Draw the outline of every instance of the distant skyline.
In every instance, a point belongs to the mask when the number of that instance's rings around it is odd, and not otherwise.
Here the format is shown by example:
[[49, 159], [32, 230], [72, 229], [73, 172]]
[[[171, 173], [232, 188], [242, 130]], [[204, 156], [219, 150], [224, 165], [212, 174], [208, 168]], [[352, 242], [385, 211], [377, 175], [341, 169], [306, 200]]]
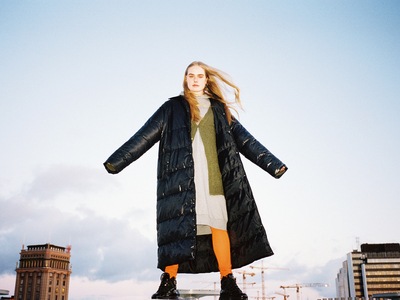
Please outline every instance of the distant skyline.
[[[213, 1], [189, 2], [181, 0], [173, 1], [20, 1], [2, 0], [0, 4], [0, 128], [2, 167], [0, 178], [0, 288], [14, 291], [15, 263], [22, 246], [49, 242], [61, 246], [72, 244], [70, 300], [119, 299], [142, 299], [151, 295], [158, 288], [161, 271], [155, 268], [157, 251], [155, 213], [158, 144], [118, 175], [108, 175], [102, 165], [109, 155], [135, 133], [163, 102], [181, 92], [184, 70], [192, 61], [199, 60], [229, 74], [240, 89], [244, 111], [239, 111], [240, 122], [268, 149], [288, 165], [289, 171], [277, 181], [243, 157], [244, 165], [270, 242], [275, 255], [264, 260], [264, 266], [292, 269], [288, 271], [272, 270], [266, 272], [266, 292], [269, 297], [283, 285], [318, 282], [330, 283], [329, 288], [303, 288], [302, 300], [335, 297], [334, 279], [346, 255], [360, 243], [399, 243], [398, 213], [400, 209], [400, 178], [397, 168], [400, 164], [400, 2], [396, 1]], [[209, 287], [195, 282], [203, 281], [219, 281], [218, 273], [194, 275], [178, 275], [178, 288]], [[258, 273], [252, 280], [262, 282]]]

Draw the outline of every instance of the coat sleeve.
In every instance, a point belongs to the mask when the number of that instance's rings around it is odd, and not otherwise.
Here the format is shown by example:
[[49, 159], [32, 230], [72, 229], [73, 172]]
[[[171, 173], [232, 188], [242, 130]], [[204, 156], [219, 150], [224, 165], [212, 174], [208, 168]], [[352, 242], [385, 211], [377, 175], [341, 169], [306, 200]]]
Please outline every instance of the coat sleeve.
[[156, 143], [160, 140], [164, 125], [164, 108], [162, 105], [148, 120], [134, 135], [110, 156], [104, 163], [105, 168], [109, 173], [116, 174], [123, 170], [123, 169], [143, 155], [148, 150]]
[[[280, 178], [287, 170], [287, 166], [276, 157], [265, 147], [250, 134], [241, 124], [238, 120], [234, 119], [231, 124], [231, 129], [236, 143], [239, 150], [246, 158], [266, 171], [272, 176], [276, 178]], [[284, 167], [284, 170], [281, 169]]]

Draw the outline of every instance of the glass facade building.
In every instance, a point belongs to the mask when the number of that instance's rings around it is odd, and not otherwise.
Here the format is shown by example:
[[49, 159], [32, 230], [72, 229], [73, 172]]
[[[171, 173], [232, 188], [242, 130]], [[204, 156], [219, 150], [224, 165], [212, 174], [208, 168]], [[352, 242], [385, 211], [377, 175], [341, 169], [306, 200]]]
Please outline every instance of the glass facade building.
[[336, 280], [336, 292], [337, 298], [370, 298], [375, 294], [387, 294], [400, 293], [400, 244], [397, 243], [393, 244], [365, 244], [361, 245], [361, 251], [354, 251], [347, 254], [347, 260], [343, 262], [343, 266], [338, 272]]

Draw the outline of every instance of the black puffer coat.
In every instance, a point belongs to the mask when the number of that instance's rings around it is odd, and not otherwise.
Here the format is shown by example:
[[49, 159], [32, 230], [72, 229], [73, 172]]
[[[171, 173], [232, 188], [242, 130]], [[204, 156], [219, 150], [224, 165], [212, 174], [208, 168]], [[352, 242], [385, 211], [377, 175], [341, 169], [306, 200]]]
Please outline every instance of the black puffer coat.
[[[157, 177], [157, 228], [158, 250], [158, 267], [163, 270], [169, 265], [179, 264], [179, 273], [200, 273], [218, 271], [218, 265], [212, 247], [211, 235], [196, 235], [196, 225], [194, 167], [192, 152], [190, 107], [184, 97], [177, 96], [164, 103], [135, 135], [110, 156], [104, 164], [110, 173], [118, 173], [138, 158], [159, 141], [159, 153]], [[239, 268], [256, 260], [273, 254], [246, 176], [239, 153], [278, 179], [283, 174], [275, 175], [285, 165], [256, 140], [237, 120], [228, 123], [223, 105], [218, 101], [211, 99], [211, 105], [214, 115], [219, 166], [221, 171], [228, 216], [227, 228], [231, 244], [232, 268]]]

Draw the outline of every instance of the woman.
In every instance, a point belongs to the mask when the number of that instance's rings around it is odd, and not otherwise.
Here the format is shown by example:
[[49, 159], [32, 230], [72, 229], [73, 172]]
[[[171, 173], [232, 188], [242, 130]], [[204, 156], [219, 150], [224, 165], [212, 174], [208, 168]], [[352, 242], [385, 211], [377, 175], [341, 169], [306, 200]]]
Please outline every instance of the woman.
[[183, 85], [184, 91], [181, 95], [171, 98], [161, 106], [139, 131], [115, 152], [109, 158], [104, 164], [109, 173], [118, 173], [152, 147], [156, 142], [160, 142], [157, 175], [157, 220], [158, 268], [164, 271], [158, 291], [153, 295], [151, 299], [176, 299], [179, 294], [176, 288], [176, 273], [202, 273], [219, 271], [221, 275], [221, 288], [220, 299], [247, 299], [247, 295], [239, 289], [232, 274], [232, 268], [239, 268], [259, 259], [273, 254], [267, 239], [240, 157], [240, 153], [276, 178], [280, 178], [288, 168], [252, 136], [231, 113], [232, 106], [225, 98], [221, 89], [226, 85], [234, 89], [235, 95], [235, 102], [240, 106], [239, 90], [225, 74], [201, 62], [194, 62], [186, 68]]

